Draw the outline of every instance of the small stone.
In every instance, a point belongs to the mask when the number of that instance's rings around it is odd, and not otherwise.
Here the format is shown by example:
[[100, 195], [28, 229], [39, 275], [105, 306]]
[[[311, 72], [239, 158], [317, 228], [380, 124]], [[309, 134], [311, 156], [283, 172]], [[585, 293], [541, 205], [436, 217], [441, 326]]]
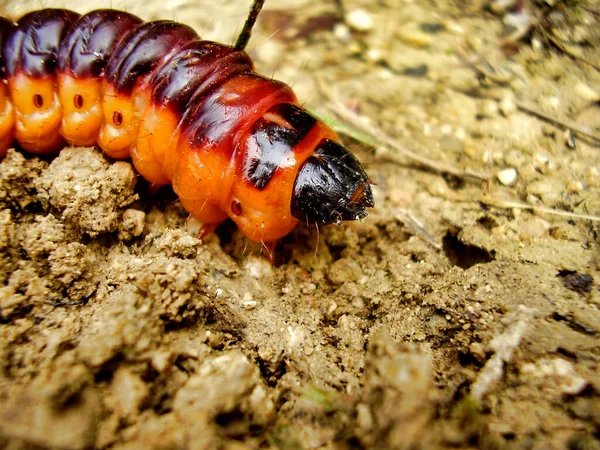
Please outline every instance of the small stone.
[[557, 97], [553, 96], [545, 99], [545, 103], [549, 106], [548, 107], [554, 110], [558, 110], [558, 109], [560, 105], [560, 101]]
[[143, 402], [149, 394], [148, 387], [138, 375], [126, 368], [119, 368], [113, 377], [109, 390], [110, 394], [106, 401], [115, 411], [121, 417], [132, 417], [136, 415], [140, 409]]
[[366, 54], [366, 59], [371, 63], [376, 64], [386, 60], [385, 55], [385, 54], [382, 49], [377, 48], [373, 47], [368, 50]]
[[306, 295], [312, 294], [316, 289], [317, 287], [315, 283], [307, 282], [308, 283], [303, 283], [301, 288], [301, 292]]
[[272, 275], [273, 271], [271, 264], [265, 259], [252, 256], [247, 259], [244, 265], [244, 268], [249, 276], [256, 279], [260, 279]]
[[477, 103], [477, 111], [480, 116], [487, 117], [494, 117], [498, 113], [499, 107], [497, 102], [489, 99], [485, 99]]
[[562, 195], [566, 188], [560, 180], [549, 178], [544, 178], [544, 179], [532, 182], [527, 187], [527, 193], [530, 195], [534, 195], [540, 198], [545, 205], [552, 206], [562, 199]]
[[256, 308], [257, 302], [253, 300], [249, 300], [242, 303], [242, 306], [247, 310], [252, 310]]
[[463, 152], [463, 144], [456, 136], [452, 135], [446, 135], [441, 138], [440, 143], [443, 150], [450, 152]]
[[197, 236], [200, 234], [203, 224], [199, 221], [193, 217], [189, 217], [185, 222], [185, 228], [186, 232], [190, 234], [190, 235]]
[[596, 90], [592, 88], [588, 85], [580, 81], [575, 87], [575, 92], [583, 99], [589, 102], [596, 102], [600, 101], [600, 91]]
[[509, 10], [515, 6], [516, 0], [493, 0], [489, 5], [490, 10], [494, 13], [498, 15], [504, 15], [505, 12]]
[[172, 357], [172, 353], [167, 351], [157, 351], [152, 355], [151, 360], [152, 367], [159, 373], [164, 373], [171, 365]]
[[373, 418], [370, 409], [368, 405], [363, 403], [359, 403], [356, 408], [357, 416], [357, 422], [360, 428], [364, 430], [369, 430], [373, 428]]
[[429, 34], [423, 32], [418, 29], [414, 24], [410, 24], [398, 30], [398, 36], [404, 43], [413, 47], [420, 48], [429, 47], [432, 43], [434, 38]]
[[588, 185], [596, 187], [600, 186], [600, 175], [599, 171], [597, 167], [590, 167], [586, 172], [585, 177], [585, 181]]
[[570, 149], [576, 149], [576, 141], [573, 133], [572, 130], [568, 129], [569, 130], [566, 130], [564, 135], [565, 141], [566, 146]]
[[574, 180], [570, 181], [567, 187], [568, 191], [570, 192], [577, 193], [581, 193], [584, 189], [583, 183], [580, 181], [579, 181]]
[[531, 45], [534, 51], [540, 51], [542, 48], [543, 50], [543, 44], [541, 40], [535, 37], [531, 39]]
[[364, 10], [359, 8], [357, 8], [349, 12], [346, 16], [346, 22], [349, 27], [357, 31], [366, 32], [372, 29], [374, 25], [374, 20], [371, 14]]
[[349, 43], [350, 42], [352, 38], [349, 27], [345, 24], [341, 23], [339, 23], [334, 26], [333, 32], [336, 37], [341, 41], [345, 43]]
[[446, 30], [452, 33], [457, 35], [461, 35], [465, 34], [465, 30], [464, 29], [460, 24], [456, 22], [451, 20], [448, 20], [444, 22], [444, 25], [446, 29]]
[[535, 161], [539, 164], [542, 165], [547, 165], [549, 162], [549, 158], [545, 155], [540, 153], [536, 153], [534, 157]]
[[516, 112], [517, 109], [515, 100], [515, 96], [513, 92], [509, 91], [505, 91], [500, 102], [499, 108], [502, 113], [505, 117], [509, 117], [511, 115]]
[[497, 175], [498, 179], [503, 185], [508, 186], [512, 184], [513, 184], [516, 179], [518, 174], [516, 169], [512, 168], [508, 168], [499, 172]]

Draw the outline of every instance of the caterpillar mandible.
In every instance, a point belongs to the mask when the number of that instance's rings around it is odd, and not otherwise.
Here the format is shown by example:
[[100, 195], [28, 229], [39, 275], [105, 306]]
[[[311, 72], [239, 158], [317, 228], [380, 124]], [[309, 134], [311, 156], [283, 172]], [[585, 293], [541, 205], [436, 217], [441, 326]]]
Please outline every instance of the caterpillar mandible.
[[[341, 143], [333, 130], [303, 109], [289, 86], [256, 73], [241, 36], [236, 47], [203, 40], [188, 26], [168, 20], [145, 22], [130, 13], [110, 9], [96, 10], [83, 15], [64, 9], [43, 9], [26, 14], [14, 23], [0, 17], [0, 160], [15, 141], [24, 149], [35, 154], [53, 154], [66, 145], [81, 146], [98, 145], [108, 157], [119, 159], [131, 158], [136, 170], [148, 181], [158, 186], [171, 184], [185, 209], [203, 224], [206, 233], [230, 217], [247, 238], [257, 242], [272, 243], [290, 232], [299, 222], [328, 224], [363, 218], [374, 204], [369, 178], [360, 163]], [[246, 25], [257, 15], [256, 2]]]

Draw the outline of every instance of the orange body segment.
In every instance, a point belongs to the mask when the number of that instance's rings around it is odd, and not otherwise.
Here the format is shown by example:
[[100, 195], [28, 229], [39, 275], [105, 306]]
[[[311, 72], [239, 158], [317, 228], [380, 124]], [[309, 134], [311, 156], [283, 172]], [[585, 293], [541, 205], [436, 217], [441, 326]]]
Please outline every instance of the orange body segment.
[[78, 79], [66, 74], [58, 74], [58, 87], [59, 99], [63, 109], [63, 115], [60, 128], [60, 133], [69, 144], [77, 146], [91, 146], [96, 144], [103, 118], [102, 111], [102, 78]]
[[43, 154], [54, 152], [64, 146], [64, 140], [59, 131], [62, 118], [62, 108], [58, 96], [56, 85], [56, 78], [52, 76], [34, 79], [19, 72], [15, 76], [8, 79], [8, 84], [11, 100], [15, 109], [15, 130], [14, 137], [21, 145], [25, 149], [34, 153]]
[[125, 159], [129, 157], [131, 148], [137, 138], [139, 130], [139, 119], [134, 110], [132, 95], [118, 94], [112, 86], [105, 82], [104, 85], [102, 102], [103, 122], [98, 137], [98, 144], [109, 157], [117, 159]]
[[[277, 171], [266, 187], [257, 196], [257, 189], [238, 172], [236, 178], [242, 181], [233, 185], [224, 206], [229, 216], [249, 239], [259, 242], [271, 242], [289, 233], [297, 225], [298, 221], [292, 214], [290, 210], [295, 179], [300, 167], [312, 153], [315, 146], [322, 138], [333, 139], [337, 137], [332, 130], [322, 124], [318, 123], [296, 147], [294, 153], [290, 153], [288, 157], [279, 163]], [[247, 160], [261, 157], [252, 153], [260, 150], [248, 143], [245, 147], [245, 154], [240, 156], [242, 160]], [[276, 117], [273, 119], [281, 124], [286, 123], [280, 118]], [[235, 207], [236, 203], [245, 206], [240, 209]]]
[[143, 113], [140, 123], [139, 136], [131, 151], [132, 162], [140, 174], [147, 180], [156, 185], [166, 185], [171, 183], [171, 179], [164, 174], [163, 167], [165, 160], [165, 155], [175, 152], [177, 144], [177, 138], [178, 134], [177, 130], [179, 119], [174, 113], [167, 108], [158, 106], [150, 103]]
[[8, 88], [4, 83], [0, 83], [0, 159], [6, 156], [7, 150], [12, 146], [14, 138], [13, 136], [15, 123], [14, 110], [12, 103], [8, 95]]

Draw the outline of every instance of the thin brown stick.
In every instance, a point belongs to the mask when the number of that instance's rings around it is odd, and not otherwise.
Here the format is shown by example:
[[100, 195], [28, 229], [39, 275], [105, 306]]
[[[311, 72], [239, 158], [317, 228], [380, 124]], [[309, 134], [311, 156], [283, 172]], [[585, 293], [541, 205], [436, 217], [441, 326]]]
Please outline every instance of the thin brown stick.
[[600, 67], [592, 62], [574, 53], [561, 43], [543, 28], [540, 25], [537, 29], [548, 41], [558, 49], [574, 60], [582, 62], [590, 66], [596, 70], [600, 72]]
[[[357, 115], [351, 111], [334, 98], [326, 87], [322, 80], [318, 79], [318, 84], [321, 91], [330, 101], [325, 106], [349, 124], [367, 134], [375, 141], [391, 150], [397, 154], [440, 173], [447, 173], [460, 178], [473, 178], [481, 180], [489, 180], [490, 174], [468, 169], [463, 170], [446, 163], [434, 160], [421, 155], [407, 148], [398, 141], [390, 136], [386, 135], [383, 131], [365, 122]], [[397, 157], [391, 159], [397, 162]]]
[[600, 217], [591, 215], [575, 213], [567, 211], [558, 210], [550, 208], [521, 203], [516, 201], [496, 200], [497, 199], [483, 197], [479, 199], [480, 202], [492, 207], [503, 209], [520, 209], [529, 210], [536, 213], [541, 213], [576, 219], [590, 220], [593, 221], [600, 222]]
[[247, 18], [242, 31], [239, 36], [237, 41], [234, 47], [237, 50], [244, 50], [251, 36], [252, 29], [264, 4], [264, 0], [254, 0]]
[[[521, 101], [515, 100], [515, 105], [519, 110], [538, 117], [550, 123], [569, 129], [578, 134], [600, 142], [600, 136], [596, 134], [589, 128], [578, 124], [569, 120], [556, 117], [544, 112], [537, 108], [531, 105]], [[462, 93], [468, 96], [493, 100], [499, 102], [503, 99], [499, 95], [483, 92], [480, 90], [468, 90], [455, 87], [451, 87], [454, 91]]]

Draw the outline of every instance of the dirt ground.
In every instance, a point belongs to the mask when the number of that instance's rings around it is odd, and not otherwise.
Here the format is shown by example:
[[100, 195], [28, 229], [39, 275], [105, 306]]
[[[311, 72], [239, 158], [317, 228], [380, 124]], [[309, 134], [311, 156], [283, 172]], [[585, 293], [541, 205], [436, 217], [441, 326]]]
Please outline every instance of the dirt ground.
[[[600, 77], [600, 11], [594, 2], [524, 2], [532, 21], [521, 39], [510, 34], [508, 22], [529, 17], [494, 2], [403, 0], [362, 1], [326, 2], [269, 0], [249, 46], [259, 71], [290, 83], [307, 106], [332, 120], [341, 106], [376, 128], [375, 137], [395, 141], [372, 148], [364, 137], [343, 139], [364, 163], [374, 184], [376, 206], [363, 221], [318, 229], [301, 226], [281, 242], [275, 267], [229, 223], [202, 242], [196, 238], [199, 224], [189, 219], [171, 191], [152, 194], [127, 162], [107, 161], [96, 149], [66, 149], [49, 162], [12, 150], [0, 167], [0, 447], [9, 449], [266, 448], [469, 448], [600, 449]], [[4, 1], [0, 13], [13, 17], [41, 6], [64, 6], [83, 12], [101, 6], [130, 10], [146, 19], [174, 18], [197, 28], [206, 38], [232, 44], [244, 21], [249, 1], [168, 0], [136, 2]], [[476, 175], [464, 176], [419, 163], [391, 144], [400, 144], [432, 160]], [[538, 111], [562, 123], [540, 118]]]

